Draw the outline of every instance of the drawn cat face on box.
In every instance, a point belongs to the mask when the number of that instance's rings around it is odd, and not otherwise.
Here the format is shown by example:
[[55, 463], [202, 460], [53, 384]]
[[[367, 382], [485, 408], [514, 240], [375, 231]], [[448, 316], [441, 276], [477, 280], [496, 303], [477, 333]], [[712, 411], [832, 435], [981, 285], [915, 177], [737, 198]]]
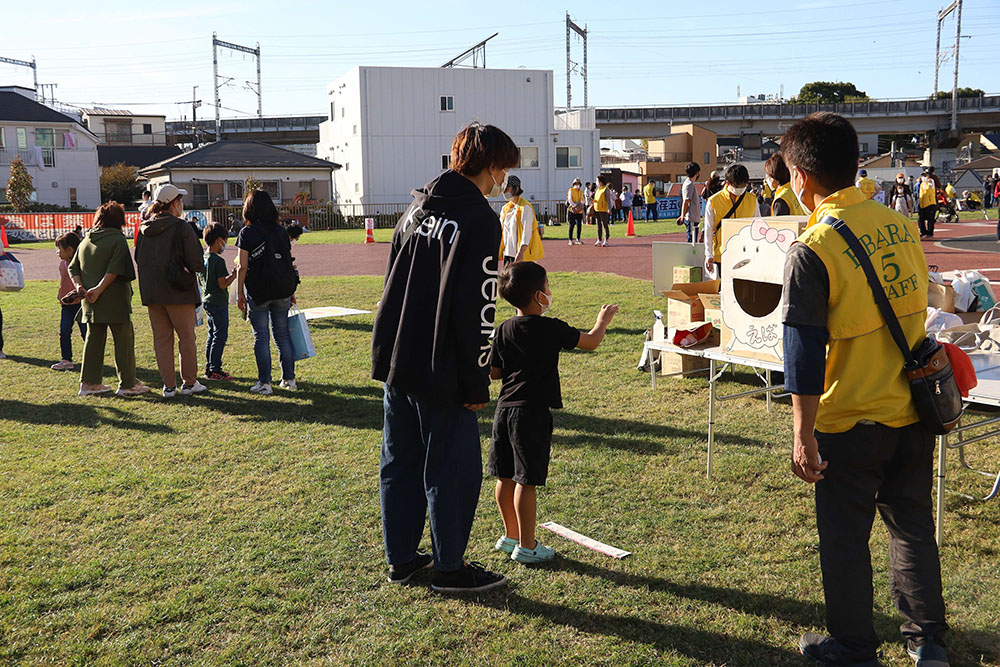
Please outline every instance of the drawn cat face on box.
[[734, 339], [742, 347], [761, 352], [770, 352], [780, 359], [782, 355], [782, 312], [781, 305], [783, 269], [786, 253], [797, 236], [791, 229], [770, 227], [765, 220], [756, 219], [729, 239], [722, 256], [722, 274], [725, 285], [722, 290], [722, 316], [726, 326], [732, 330]]

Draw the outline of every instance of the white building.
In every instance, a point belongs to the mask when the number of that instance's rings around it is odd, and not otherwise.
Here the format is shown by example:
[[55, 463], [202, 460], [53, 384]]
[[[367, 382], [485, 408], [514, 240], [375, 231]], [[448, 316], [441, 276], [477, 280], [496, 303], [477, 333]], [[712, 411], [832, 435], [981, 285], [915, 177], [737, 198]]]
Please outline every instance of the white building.
[[136, 146], [167, 146], [165, 115], [137, 115], [127, 110], [106, 108], [82, 109], [82, 116], [84, 123], [99, 139], [101, 144]]
[[595, 129], [555, 129], [552, 72], [547, 70], [373, 67], [358, 67], [333, 82], [327, 90], [328, 121], [321, 123], [317, 155], [344, 167], [334, 173], [336, 200], [342, 203], [384, 204], [410, 202], [412, 189], [422, 186], [448, 167], [451, 143], [458, 131], [472, 121], [496, 125], [510, 135], [521, 151], [521, 165], [510, 172], [520, 177], [526, 197], [536, 200], [564, 200], [573, 178], [592, 182], [600, 172], [599, 132]]
[[69, 207], [74, 204], [89, 209], [95, 209], [101, 204], [99, 178], [97, 137], [75, 119], [35, 101], [35, 90], [13, 86], [0, 88], [0, 203], [7, 203], [6, 189], [11, 161], [19, 156], [29, 171], [35, 191], [31, 199], [38, 202]]

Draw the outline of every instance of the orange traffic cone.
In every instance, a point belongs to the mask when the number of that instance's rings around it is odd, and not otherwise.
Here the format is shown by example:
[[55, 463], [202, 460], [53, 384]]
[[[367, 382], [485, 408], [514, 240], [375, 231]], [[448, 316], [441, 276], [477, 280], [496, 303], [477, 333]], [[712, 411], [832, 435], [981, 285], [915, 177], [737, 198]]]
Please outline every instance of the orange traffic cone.
[[633, 214], [631, 210], [629, 210], [628, 215], [627, 231], [626, 236], [629, 237], [635, 237], [636, 235], [634, 225]]
[[375, 243], [374, 234], [373, 235], [374, 219], [372, 218], [366, 218], [365, 223], [366, 235], [365, 244]]
[[0, 224], [0, 247], [4, 248], [9, 247], [9, 243], [7, 235], [5, 229], [4, 225]]

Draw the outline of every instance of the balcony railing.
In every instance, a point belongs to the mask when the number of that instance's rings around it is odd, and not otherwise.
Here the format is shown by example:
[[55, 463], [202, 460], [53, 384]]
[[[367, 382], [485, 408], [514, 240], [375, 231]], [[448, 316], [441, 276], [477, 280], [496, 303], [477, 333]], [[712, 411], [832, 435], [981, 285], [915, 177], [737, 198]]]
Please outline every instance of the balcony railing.
[[601, 164], [620, 164], [642, 162], [662, 162], [685, 163], [689, 162], [693, 159], [690, 153], [676, 152], [644, 152], [629, 156], [608, 154], [601, 155]]
[[[39, 166], [38, 154], [34, 148], [26, 148], [22, 149], [14, 148], [8, 148], [4, 149], [0, 149], [0, 165], [10, 165], [12, 161], [15, 157], [20, 157], [25, 166]], [[50, 147], [40, 147], [41, 155], [41, 165], [48, 168], [54, 167], [56, 163], [55, 158], [55, 149]]]

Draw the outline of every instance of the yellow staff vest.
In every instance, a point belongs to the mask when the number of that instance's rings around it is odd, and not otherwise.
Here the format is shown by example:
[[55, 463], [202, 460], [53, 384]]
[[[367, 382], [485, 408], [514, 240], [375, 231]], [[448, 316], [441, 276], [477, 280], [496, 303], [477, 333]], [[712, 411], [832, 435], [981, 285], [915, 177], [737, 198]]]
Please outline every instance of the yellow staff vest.
[[[715, 227], [713, 239], [714, 262], [721, 263], [722, 245], [722, 221], [732, 208], [734, 203], [731, 198], [730, 193], [725, 188], [709, 198], [708, 205], [712, 207], [714, 213]], [[747, 191], [739, 207], [729, 218], [753, 218], [757, 209], [757, 197], [752, 193]]]
[[655, 192], [655, 187], [651, 181], [642, 189], [645, 204], [651, 204], [656, 203]]
[[[544, 249], [537, 223], [532, 230], [531, 239], [523, 257], [523, 261], [537, 261], [544, 258]], [[525, 206], [532, 206], [529, 202], [522, 197], [519, 197], [516, 202], [510, 201], [506, 203], [501, 212], [501, 219], [505, 217], [510, 210], [517, 205], [516, 221], [517, 227], [517, 238], [522, 238], [523, 231], [522, 214]], [[501, 264], [504, 256], [505, 244], [502, 234], [499, 255]]]
[[868, 420], [899, 428], [918, 421], [907, 381], [903, 373], [903, 357], [893, 340], [873, 298], [864, 272], [840, 234], [829, 225], [817, 223], [828, 215], [844, 220], [866, 250], [912, 349], [926, 336], [924, 324], [927, 304], [928, 273], [926, 259], [914, 226], [907, 218], [872, 200], [867, 200], [858, 188], [850, 187], [828, 196], [811, 216], [810, 225], [798, 239], [816, 253], [828, 271], [830, 289], [827, 326], [829, 333], [825, 372], [825, 391], [821, 397], [816, 426], [820, 432], [838, 433], [850, 430], [859, 420]]
[[567, 194], [567, 199], [575, 203], [581, 203], [585, 200], [581, 189], [575, 188], [570, 188]]
[[[801, 216], [805, 214], [799, 203], [798, 199], [792, 190], [790, 184], [785, 184], [779, 186], [775, 192], [774, 200], [782, 199], [788, 206], [790, 211], [789, 215]], [[772, 216], [773, 214], [773, 203], [772, 205]]]
[[936, 188], [932, 180], [928, 182], [921, 182], [919, 193], [919, 206], [922, 208], [936, 205], [937, 201]]
[[876, 189], [876, 185], [874, 181], [866, 177], [864, 177], [858, 180], [857, 186], [863, 193], [866, 199], [872, 199]]
[[594, 210], [598, 212], [609, 212], [608, 190], [608, 186], [599, 187], [596, 192], [594, 200]]

